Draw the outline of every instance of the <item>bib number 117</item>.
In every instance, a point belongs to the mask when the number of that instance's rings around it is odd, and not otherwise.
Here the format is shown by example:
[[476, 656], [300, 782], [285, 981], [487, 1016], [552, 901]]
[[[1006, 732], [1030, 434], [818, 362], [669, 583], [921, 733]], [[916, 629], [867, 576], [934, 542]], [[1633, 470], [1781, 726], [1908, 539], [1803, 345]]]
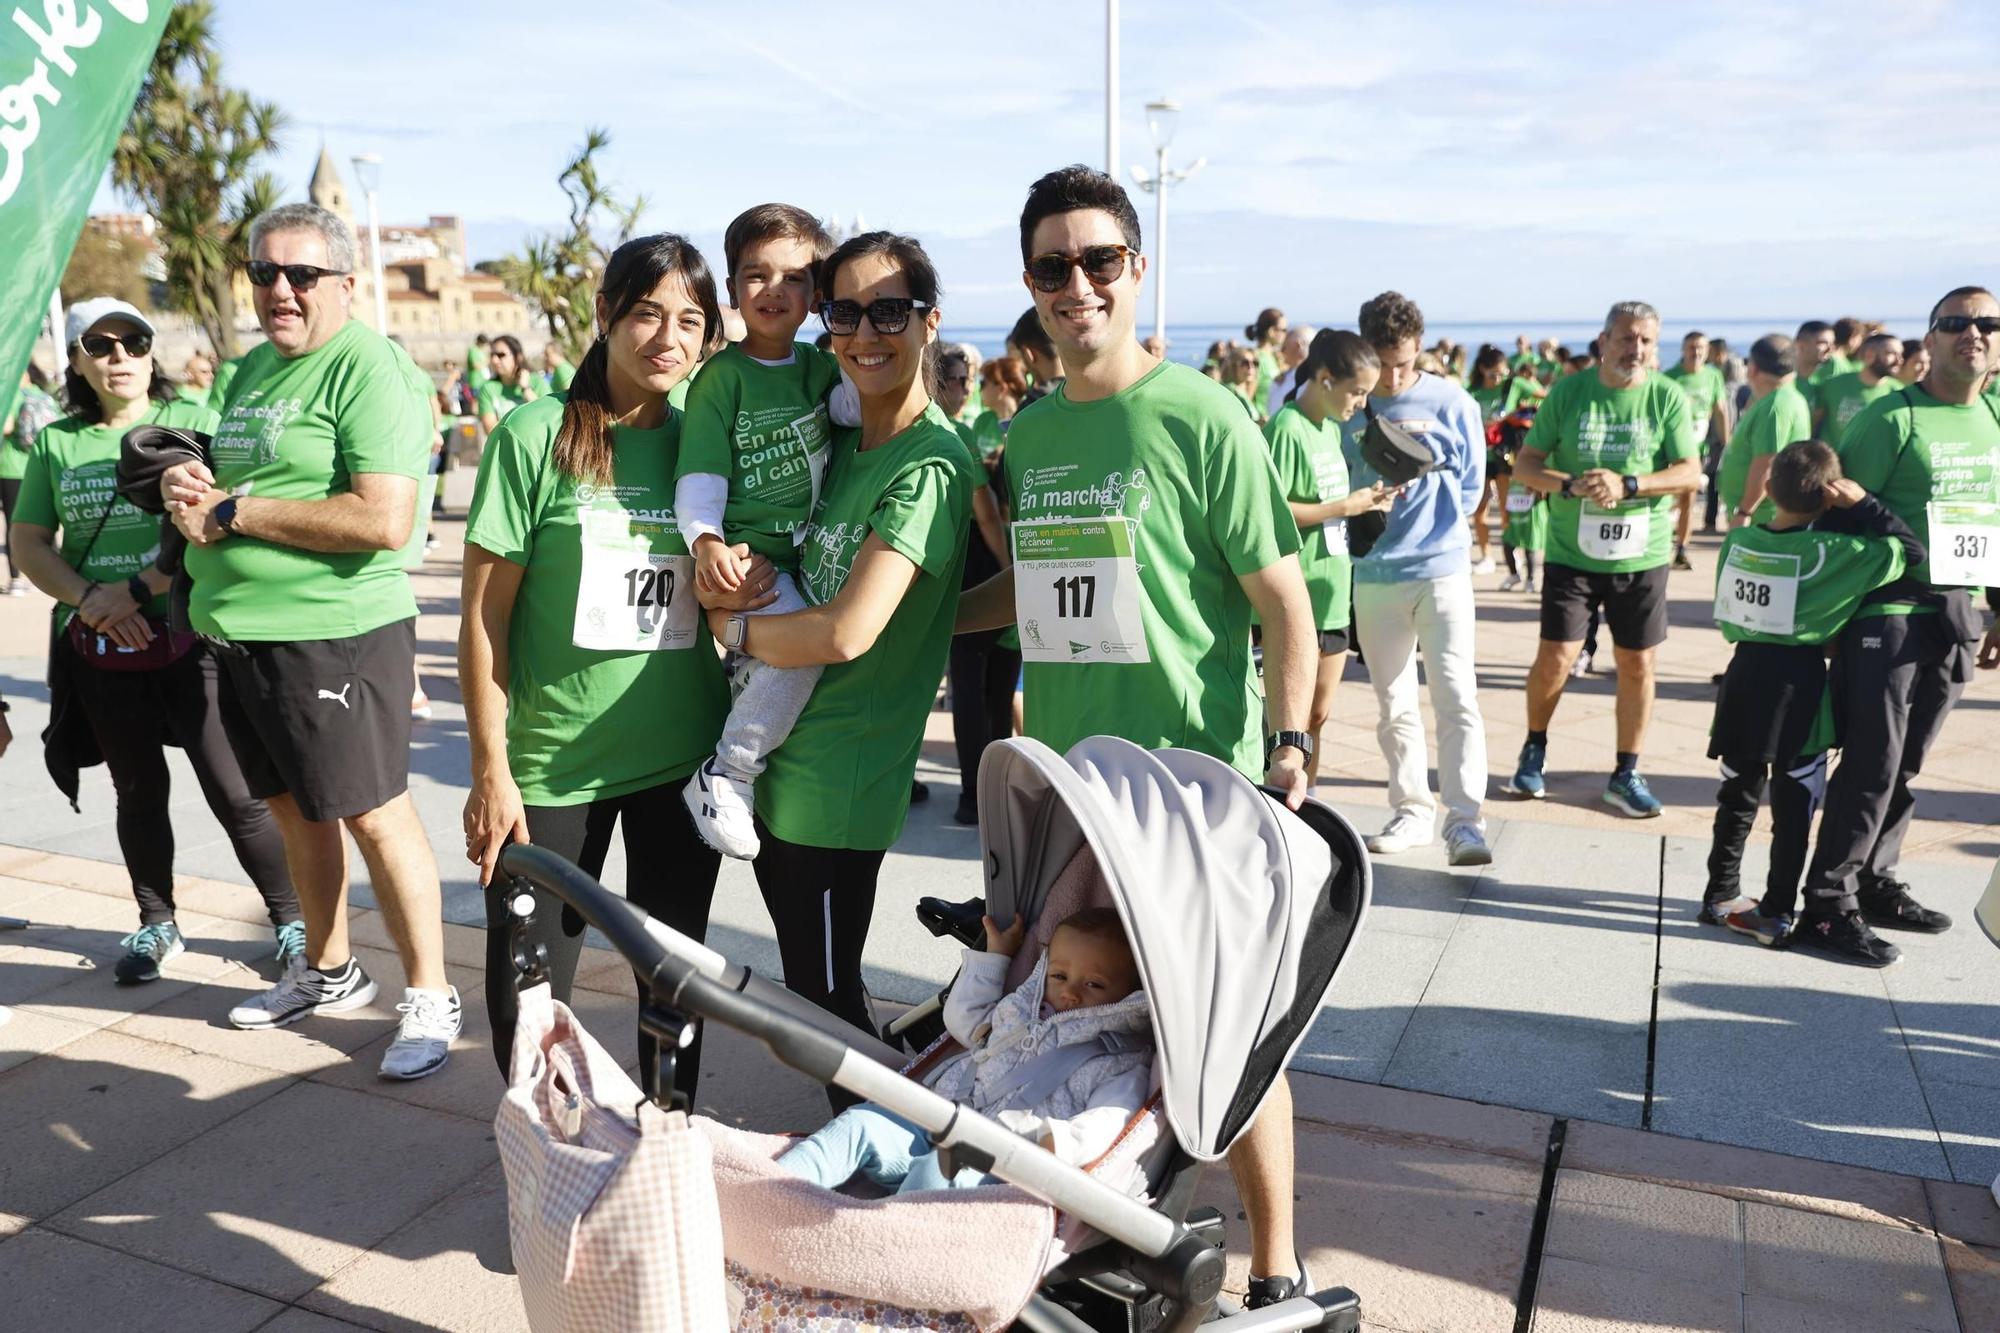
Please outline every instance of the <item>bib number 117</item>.
[[1093, 575], [1073, 575], [1066, 578], [1059, 578], [1053, 581], [1057, 604], [1057, 616], [1061, 618], [1087, 618], [1093, 615], [1097, 583], [1097, 577]]
[[628, 570], [625, 576], [628, 586], [628, 607], [665, 607], [672, 603], [675, 585], [675, 572], [670, 568], [641, 567]]

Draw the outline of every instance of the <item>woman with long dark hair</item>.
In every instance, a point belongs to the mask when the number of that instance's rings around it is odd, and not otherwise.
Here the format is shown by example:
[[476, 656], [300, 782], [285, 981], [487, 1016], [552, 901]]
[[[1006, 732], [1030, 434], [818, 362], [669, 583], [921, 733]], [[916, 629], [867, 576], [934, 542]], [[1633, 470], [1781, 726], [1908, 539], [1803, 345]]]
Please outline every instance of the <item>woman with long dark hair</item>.
[[[471, 748], [472, 788], [464, 812], [467, 854], [487, 888], [487, 1000], [496, 1059], [506, 1070], [517, 1018], [506, 886], [494, 872], [499, 853], [510, 840], [544, 845], [594, 875], [601, 873], [615, 826], [627, 851], [626, 897], [663, 922], [698, 940], [704, 936], [720, 858], [697, 837], [681, 803], [680, 789], [717, 743], [729, 701], [721, 665], [692, 595], [692, 565], [671, 513], [681, 421], [667, 397], [704, 355], [721, 329], [714, 279], [699, 252], [681, 236], [662, 234], [629, 240], [611, 255], [595, 300], [597, 333], [568, 390], [519, 407], [498, 424], [481, 459], [466, 532], [459, 667]], [[537, 893], [534, 940], [546, 947], [556, 998], [571, 994], [585, 922], [553, 896]], [[698, 1076], [699, 1046], [681, 1051], [674, 1084], [691, 1095]], [[756, 566], [738, 596], [752, 605], [771, 577]], [[642, 1074], [652, 1090], [654, 1041], [641, 1031]]]
[[111, 773], [116, 799], [116, 831], [140, 915], [139, 930], [125, 938], [114, 976], [126, 985], [150, 981], [185, 947], [175, 916], [170, 775], [163, 748], [170, 740], [187, 754], [209, 806], [266, 903], [282, 965], [304, 951], [304, 926], [279, 831], [265, 803], [253, 798], [223, 727], [217, 662], [206, 644], [169, 633], [167, 594], [173, 579], [159, 568], [161, 525], [114, 492], [122, 436], [136, 425], [161, 425], [212, 434], [219, 418], [207, 407], [183, 400], [153, 360], [154, 327], [135, 308], [111, 298], [95, 298], [73, 306], [68, 319], [64, 401], [71, 415], [41, 430], [25, 468], [13, 537], [19, 568], [57, 602], [50, 656], [51, 695], [78, 706]]
[[541, 397], [539, 383], [527, 366], [525, 355], [519, 339], [508, 333], [492, 338], [488, 350], [489, 378], [478, 388], [477, 411], [483, 430], [490, 434], [504, 418], [516, 408]]

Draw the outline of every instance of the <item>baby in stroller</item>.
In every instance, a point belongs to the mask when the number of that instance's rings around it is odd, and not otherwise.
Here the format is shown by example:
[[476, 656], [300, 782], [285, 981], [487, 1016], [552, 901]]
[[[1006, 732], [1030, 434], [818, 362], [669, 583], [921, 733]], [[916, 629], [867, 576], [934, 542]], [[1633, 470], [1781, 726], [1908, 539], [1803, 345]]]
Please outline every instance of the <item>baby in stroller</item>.
[[[984, 951], [968, 949], [943, 1014], [946, 1029], [966, 1050], [939, 1067], [931, 1081], [937, 1093], [989, 1115], [1074, 1166], [1085, 1167], [1109, 1149], [1151, 1094], [1153, 1051], [1150, 1009], [1120, 917], [1109, 908], [1089, 907], [1058, 924], [1029, 979], [1002, 997], [1007, 972], [1024, 939], [1026, 920], [1018, 917], [1004, 930], [986, 916]], [[780, 1156], [777, 1164], [798, 1177], [834, 1190], [859, 1175], [878, 1187], [897, 1193], [994, 1184], [997, 1179], [971, 1167], [948, 1174], [921, 1128], [881, 1107], [861, 1102]]]

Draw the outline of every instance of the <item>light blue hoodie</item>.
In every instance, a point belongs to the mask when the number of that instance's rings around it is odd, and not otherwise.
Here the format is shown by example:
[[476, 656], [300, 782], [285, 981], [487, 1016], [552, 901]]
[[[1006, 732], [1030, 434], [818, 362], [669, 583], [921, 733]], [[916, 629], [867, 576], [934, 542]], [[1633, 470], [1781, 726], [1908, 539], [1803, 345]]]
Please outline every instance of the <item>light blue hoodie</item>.
[[[1408, 390], [1393, 398], [1371, 397], [1368, 404], [1374, 413], [1428, 444], [1440, 460], [1437, 467], [1409, 483], [1386, 517], [1386, 529], [1368, 555], [1353, 561], [1354, 579], [1361, 583], [1392, 583], [1440, 578], [1468, 573], [1470, 538], [1467, 518], [1477, 506], [1484, 487], [1486, 436], [1478, 406], [1457, 382], [1425, 372]], [[1367, 413], [1358, 411], [1343, 427], [1343, 446], [1353, 487], [1359, 489], [1382, 479], [1360, 458], [1360, 439], [1367, 426]]]

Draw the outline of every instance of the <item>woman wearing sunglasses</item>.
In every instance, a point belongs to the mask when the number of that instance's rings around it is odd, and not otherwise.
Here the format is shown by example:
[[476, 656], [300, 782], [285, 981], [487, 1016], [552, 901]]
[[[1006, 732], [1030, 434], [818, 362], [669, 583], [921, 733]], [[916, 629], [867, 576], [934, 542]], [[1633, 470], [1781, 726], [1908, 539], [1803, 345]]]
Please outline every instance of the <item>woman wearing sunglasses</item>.
[[774, 752], [755, 793], [761, 846], [754, 870], [777, 932], [786, 981], [792, 989], [865, 1029], [871, 1023], [860, 968], [881, 861], [902, 830], [926, 716], [945, 666], [961, 579], [976, 473], [969, 453], [931, 397], [924, 376], [925, 348], [937, 335], [939, 289], [934, 267], [917, 241], [883, 231], [852, 237], [823, 263], [823, 316], [837, 359], [859, 394], [861, 427], [837, 429], [826, 482], [801, 551], [800, 585], [811, 608], [788, 614], [750, 617], [712, 608], [708, 622], [724, 644], [778, 667], [827, 667], [785, 745]]
[[218, 419], [208, 408], [183, 400], [153, 361], [153, 326], [131, 305], [98, 297], [73, 306], [66, 325], [69, 362], [63, 396], [71, 415], [43, 429], [29, 458], [17, 513], [15, 547], [22, 570], [57, 602], [50, 668], [53, 731], [61, 732], [69, 703], [78, 707], [114, 780], [117, 835], [140, 912], [139, 929], [121, 942], [128, 951], [114, 967], [118, 981], [129, 984], [157, 980], [161, 965], [184, 950], [174, 910], [170, 775], [162, 748], [170, 740], [187, 754], [209, 805], [265, 902], [276, 936], [281, 966], [303, 950], [304, 929], [280, 834], [265, 804], [253, 798], [222, 727], [217, 662], [193, 635], [171, 635], [167, 622], [170, 576], [159, 569], [160, 523], [113, 493], [121, 438], [136, 425], [163, 425], [211, 434]]

